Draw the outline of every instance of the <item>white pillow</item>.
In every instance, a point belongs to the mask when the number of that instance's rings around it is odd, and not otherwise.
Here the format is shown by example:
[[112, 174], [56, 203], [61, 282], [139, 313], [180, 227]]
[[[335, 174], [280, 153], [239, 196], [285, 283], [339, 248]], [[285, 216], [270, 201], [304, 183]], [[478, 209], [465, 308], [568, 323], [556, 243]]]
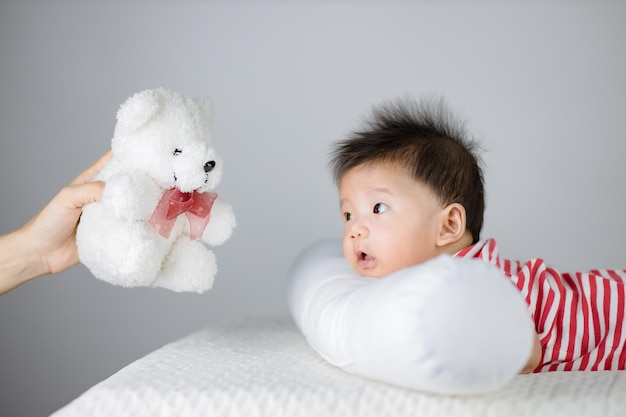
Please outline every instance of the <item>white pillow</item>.
[[381, 279], [358, 276], [344, 260], [340, 240], [324, 240], [311, 245], [296, 259], [289, 272], [288, 293], [289, 308], [295, 322], [313, 348], [330, 363], [350, 373], [403, 387], [438, 393], [465, 394], [488, 392], [500, 388], [520, 372], [530, 357], [534, 335], [534, 327], [521, 294], [501, 271], [484, 261], [459, 258], [443, 255], [419, 265], [401, 270]]

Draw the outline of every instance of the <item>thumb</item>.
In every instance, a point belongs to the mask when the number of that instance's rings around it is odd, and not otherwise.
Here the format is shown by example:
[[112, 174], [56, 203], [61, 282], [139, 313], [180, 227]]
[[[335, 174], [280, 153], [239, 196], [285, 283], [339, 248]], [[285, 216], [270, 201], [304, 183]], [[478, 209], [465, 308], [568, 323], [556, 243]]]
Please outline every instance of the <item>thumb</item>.
[[94, 202], [101, 201], [105, 183], [101, 181], [94, 181], [91, 182], [66, 186], [57, 196], [59, 204], [71, 209], [79, 209], [86, 205]]

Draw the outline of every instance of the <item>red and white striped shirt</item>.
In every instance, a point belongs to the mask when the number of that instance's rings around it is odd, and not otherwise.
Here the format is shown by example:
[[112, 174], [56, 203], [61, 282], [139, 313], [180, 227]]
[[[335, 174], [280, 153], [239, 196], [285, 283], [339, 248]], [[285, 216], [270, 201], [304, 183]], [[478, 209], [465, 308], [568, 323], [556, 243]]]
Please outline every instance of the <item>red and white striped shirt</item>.
[[560, 273], [555, 269], [547, 266], [542, 259], [534, 259], [524, 262], [500, 259], [495, 240], [489, 239], [478, 243], [458, 252], [455, 256], [480, 259], [490, 262], [499, 268], [508, 276], [521, 292], [527, 302], [542, 348], [542, 357], [539, 365], [533, 372], [584, 370], [626, 370], [626, 325], [624, 321], [625, 305], [625, 290], [626, 270], [593, 270], [587, 273]]

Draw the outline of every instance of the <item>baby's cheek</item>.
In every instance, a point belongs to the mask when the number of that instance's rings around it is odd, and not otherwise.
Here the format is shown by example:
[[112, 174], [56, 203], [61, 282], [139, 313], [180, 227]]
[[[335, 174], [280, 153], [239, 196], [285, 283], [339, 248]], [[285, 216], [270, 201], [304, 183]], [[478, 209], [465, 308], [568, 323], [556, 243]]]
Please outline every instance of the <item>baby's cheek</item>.
[[343, 247], [342, 245], [343, 250], [343, 254], [346, 259], [351, 266], [355, 266], [353, 264], [354, 260], [353, 257], [353, 253], [354, 253], [352, 245], [349, 239], [344, 237], [343, 242]]
[[400, 251], [396, 253], [396, 256], [388, 263], [387, 267], [390, 271], [389, 273], [393, 272], [422, 263], [425, 259], [422, 255], [411, 252], [402, 252]]

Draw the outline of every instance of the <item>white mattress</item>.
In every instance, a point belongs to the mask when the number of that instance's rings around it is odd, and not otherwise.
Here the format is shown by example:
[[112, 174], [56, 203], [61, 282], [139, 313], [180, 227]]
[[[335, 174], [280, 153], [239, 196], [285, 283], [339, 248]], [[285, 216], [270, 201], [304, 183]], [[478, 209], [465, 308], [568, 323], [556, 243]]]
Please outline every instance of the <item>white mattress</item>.
[[201, 416], [266, 416], [270, 417], [293, 416], [375, 416], [379, 417], [474, 416], [620, 416], [626, 415], [626, 372], [587, 372], [520, 375], [502, 390], [488, 395], [464, 397], [435, 395], [399, 388], [350, 375], [328, 364], [314, 352], [291, 322], [265, 319], [248, 319], [211, 326], [165, 346], [127, 366], [112, 376], [96, 385], [53, 415], [57, 417], [164, 416], [192, 417]]

